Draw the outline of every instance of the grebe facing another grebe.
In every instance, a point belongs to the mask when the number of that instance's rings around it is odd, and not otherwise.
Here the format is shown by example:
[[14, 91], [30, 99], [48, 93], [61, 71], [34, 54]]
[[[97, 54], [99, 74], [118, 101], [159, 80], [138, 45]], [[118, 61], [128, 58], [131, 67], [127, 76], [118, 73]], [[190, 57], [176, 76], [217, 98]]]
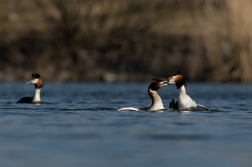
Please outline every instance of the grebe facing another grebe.
[[148, 93], [152, 100], [152, 103], [150, 107], [139, 108], [138, 110], [138, 108], [130, 107], [120, 108], [116, 110], [122, 111], [126, 111], [124, 110], [131, 111], [129, 110], [134, 111], [160, 111], [164, 109], [161, 97], [158, 95], [157, 90], [163, 86], [167, 85], [167, 82], [165, 81], [160, 81], [156, 82], [152, 82], [149, 86], [148, 89]]
[[44, 85], [42, 79], [41, 79], [39, 74], [35, 73], [36, 74], [32, 74], [32, 80], [26, 83], [26, 84], [30, 84], [31, 83], [35, 84], [35, 93], [33, 97], [24, 97], [17, 101], [17, 103], [41, 103], [40, 93], [41, 89], [43, 86]]
[[173, 76], [168, 78], [169, 79], [158, 79], [161, 80], [166, 80], [168, 84], [176, 84], [177, 89], [180, 89], [180, 92], [178, 102], [175, 103], [175, 102], [173, 99], [172, 102], [171, 102], [169, 107], [172, 109], [177, 109], [180, 111], [200, 111], [204, 110], [205, 111], [210, 111], [205, 107], [203, 106], [198, 104], [193, 100], [191, 98], [188, 94], [184, 76], [180, 75], [180, 71], [179, 70], [177, 74]]

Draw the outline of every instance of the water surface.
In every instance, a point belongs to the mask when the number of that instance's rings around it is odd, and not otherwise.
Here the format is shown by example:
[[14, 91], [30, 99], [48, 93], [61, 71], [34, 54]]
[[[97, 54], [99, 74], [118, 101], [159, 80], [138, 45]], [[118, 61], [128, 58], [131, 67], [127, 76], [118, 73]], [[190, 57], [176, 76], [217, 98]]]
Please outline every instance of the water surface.
[[[116, 111], [115, 109], [121, 107], [142, 107], [149, 106], [151, 101], [147, 93], [148, 83], [130, 83], [116, 84], [94, 83], [46, 83], [41, 92], [41, 96], [44, 103], [40, 105], [30, 104], [16, 104], [17, 100], [24, 96], [32, 96], [34, 92], [34, 86], [21, 83], [0, 83], [1, 90], [0, 97], [0, 166], [23, 167], [35, 167], [101, 166], [105, 167], [118, 166], [122, 167], [135, 166], [150, 167], [154, 166], [165, 167], [169, 166], [178, 167], [182, 166], [193, 167], [207, 167], [218, 166], [223, 167], [252, 166], [252, 85], [230, 84], [188, 84], [188, 91], [192, 98], [198, 103], [208, 107], [211, 111], [183, 113], [168, 110], [160, 113], [128, 111]], [[172, 98], [177, 99], [179, 91], [174, 85], [169, 85], [158, 90], [166, 107]]]

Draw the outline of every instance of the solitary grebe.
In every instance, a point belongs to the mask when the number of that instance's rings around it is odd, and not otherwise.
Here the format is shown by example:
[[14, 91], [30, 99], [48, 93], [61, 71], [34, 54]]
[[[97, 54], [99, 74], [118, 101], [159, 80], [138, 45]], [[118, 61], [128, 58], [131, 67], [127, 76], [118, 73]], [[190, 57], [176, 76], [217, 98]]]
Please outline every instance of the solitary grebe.
[[152, 103], [150, 107], [137, 108], [131, 107], [120, 108], [116, 110], [122, 111], [123, 110], [142, 111], [160, 111], [164, 109], [161, 97], [158, 95], [157, 90], [163, 86], [167, 85], [167, 82], [165, 81], [159, 81], [157, 82], [153, 82], [149, 85], [148, 89], [148, 93], [152, 100]]
[[160, 81], [162, 80], [166, 80], [168, 84], [176, 84], [177, 89], [180, 89], [180, 92], [178, 101], [175, 103], [174, 99], [170, 104], [169, 108], [173, 109], [177, 109], [180, 111], [195, 111], [200, 110], [209, 111], [207, 108], [201, 105], [197, 104], [196, 103], [194, 100], [193, 101], [189, 95], [188, 95], [185, 81], [185, 77], [181, 75], [179, 70], [178, 73], [174, 76], [170, 77], [167, 79], [155, 79]]
[[17, 101], [17, 103], [41, 103], [40, 93], [41, 89], [43, 86], [44, 85], [42, 79], [41, 79], [39, 74], [35, 73], [36, 74], [32, 74], [32, 80], [26, 83], [27, 84], [31, 83], [35, 84], [35, 95], [32, 97], [24, 97]]

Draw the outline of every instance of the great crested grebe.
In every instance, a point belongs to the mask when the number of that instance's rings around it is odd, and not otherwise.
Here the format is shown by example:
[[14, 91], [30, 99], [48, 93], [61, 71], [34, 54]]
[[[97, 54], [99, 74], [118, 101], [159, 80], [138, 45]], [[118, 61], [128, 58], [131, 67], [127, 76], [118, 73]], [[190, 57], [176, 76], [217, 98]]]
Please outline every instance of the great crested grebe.
[[164, 81], [166, 80], [168, 84], [176, 84], [177, 89], [180, 89], [180, 92], [178, 101], [176, 103], [173, 99], [170, 103], [170, 104], [169, 108], [174, 109], [176, 109], [180, 111], [200, 111], [204, 110], [205, 111], [209, 111], [207, 108], [201, 105], [197, 104], [196, 103], [194, 100], [193, 101], [189, 95], [188, 96], [187, 89], [185, 79], [185, 77], [180, 74], [180, 71], [178, 71], [177, 74], [168, 78], [154, 79], [160, 81]]
[[163, 86], [167, 85], [167, 82], [165, 81], [156, 81], [158, 82], [153, 82], [149, 85], [148, 89], [148, 93], [152, 100], [152, 103], [150, 107], [137, 108], [131, 107], [120, 108], [116, 110], [122, 111], [126, 111], [124, 110], [131, 111], [129, 110], [134, 111], [160, 111], [164, 109], [161, 97], [158, 95], [157, 90]]
[[35, 84], [35, 93], [33, 97], [24, 97], [17, 101], [17, 103], [41, 103], [40, 93], [41, 89], [43, 86], [44, 85], [42, 80], [39, 74], [35, 73], [36, 74], [32, 74], [32, 80], [26, 83], [26, 84], [30, 84], [31, 83]]

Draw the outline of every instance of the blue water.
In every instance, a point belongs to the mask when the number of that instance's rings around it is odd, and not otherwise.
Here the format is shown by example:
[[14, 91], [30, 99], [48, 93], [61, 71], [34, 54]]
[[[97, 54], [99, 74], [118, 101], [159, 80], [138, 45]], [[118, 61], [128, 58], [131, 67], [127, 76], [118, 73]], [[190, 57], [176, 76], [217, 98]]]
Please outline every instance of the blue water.
[[[16, 104], [17, 100], [24, 96], [32, 96], [34, 92], [34, 86], [21, 83], [0, 83], [0, 166], [21, 167], [81, 167], [86, 166], [91, 167], [95, 166], [110, 167], [114, 166], [127, 167], [151, 167], [155, 166], [164, 167], [170, 166], [175, 167], [214, 167], [246, 167], [252, 166], [252, 85], [230, 84], [197, 84], [187, 83], [190, 96], [198, 103], [208, 107], [211, 111], [183, 113], [168, 110], [161, 113], [126, 111], [115, 111], [116, 107], [142, 107], [149, 106], [151, 102], [147, 92], [148, 83], [132, 83], [116, 84], [94, 83], [46, 83], [40, 94], [44, 103], [40, 105], [30, 104]], [[158, 90], [163, 100], [164, 105], [168, 106], [169, 101], [173, 98], [177, 98], [179, 92], [174, 85], [169, 85]]]

